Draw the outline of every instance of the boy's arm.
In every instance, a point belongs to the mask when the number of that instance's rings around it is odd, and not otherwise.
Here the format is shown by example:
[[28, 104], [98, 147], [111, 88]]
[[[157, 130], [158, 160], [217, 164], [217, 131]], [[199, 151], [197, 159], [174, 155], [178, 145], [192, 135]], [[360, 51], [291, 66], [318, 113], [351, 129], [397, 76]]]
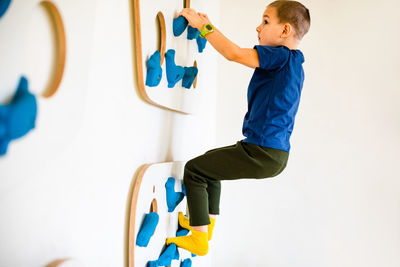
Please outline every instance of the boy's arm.
[[[206, 35], [207, 41], [222, 55], [227, 59], [244, 65], [253, 68], [259, 67], [259, 62], [258, 53], [256, 49], [241, 48], [226, 37], [217, 29], [215, 27], [214, 31]], [[184, 16], [188, 21], [189, 25], [200, 30], [201, 32], [202, 26], [211, 22], [206, 14], [198, 13], [193, 9], [186, 8], [181, 11], [179, 15]]]
[[244, 65], [253, 68], [259, 67], [259, 59], [257, 49], [241, 48], [226, 37], [217, 29], [215, 27], [214, 31], [206, 35], [207, 40], [217, 51], [227, 59]]

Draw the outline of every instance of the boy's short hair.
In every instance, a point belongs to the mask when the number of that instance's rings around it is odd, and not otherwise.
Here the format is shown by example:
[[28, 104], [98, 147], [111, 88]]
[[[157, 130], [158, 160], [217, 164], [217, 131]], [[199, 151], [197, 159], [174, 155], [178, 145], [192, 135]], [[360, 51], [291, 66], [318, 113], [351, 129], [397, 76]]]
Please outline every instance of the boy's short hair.
[[295, 29], [295, 37], [300, 41], [308, 31], [310, 27], [310, 14], [308, 9], [302, 4], [300, 2], [288, 0], [277, 0], [268, 5], [268, 6], [276, 8], [277, 14], [278, 20], [279, 18], [279, 23], [290, 23]]

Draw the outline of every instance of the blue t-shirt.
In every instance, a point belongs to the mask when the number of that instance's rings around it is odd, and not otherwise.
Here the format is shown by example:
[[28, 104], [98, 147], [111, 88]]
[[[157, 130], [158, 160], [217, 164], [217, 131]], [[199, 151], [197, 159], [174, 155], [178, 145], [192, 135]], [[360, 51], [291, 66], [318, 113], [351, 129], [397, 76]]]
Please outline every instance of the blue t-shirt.
[[302, 65], [304, 61], [304, 56], [300, 50], [292, 50], [284, 46], [263, 46], [258, 45], [254, 46], [258, 53], [260, 66], [256, 68], [253, 75], [248, 88], [248, 110], [245, 116], [243, 126], [243, 134], [246, 138], [244, 142], [252, 143], [258, 145], [283, 150], [289, 152], [290, 148], [290, 138], [293, 128], [296, 114], [298, 109], [304, 78], [304, 73]]

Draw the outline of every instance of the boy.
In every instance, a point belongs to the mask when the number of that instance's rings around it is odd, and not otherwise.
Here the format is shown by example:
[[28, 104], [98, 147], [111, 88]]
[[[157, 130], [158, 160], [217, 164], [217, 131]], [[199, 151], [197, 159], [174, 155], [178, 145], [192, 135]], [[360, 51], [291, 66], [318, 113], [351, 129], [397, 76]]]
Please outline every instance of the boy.
[[304, 79], [302, 64], [304, 60], [303, 53], [296, 48], [303, 36], [308, 32], [310, 25], [310, 19], [309, 10], [300, 3], [295, 1], [278, 0], [268, 5], [263, 14], [263, 21], [256, 29], [258, 34], [259, 44], [252, 49], [241, 48], [225, 37], [219, 30], [214, 28], [206, 14], [197, 13], [192, 9], [183, 9], [180, 14], [188, 20], [189, 25], [200, 30], [203, 37], [221, 54], [227, 59], [255, 69], [254, 73], [248, 88], [248, 110], [244, 118], [243, 133], [246, 138], [231, 146], [211, 150], [200, 156], [191, 160], [185, 165], [184, 176], [190, 219], [179, 213], [179, 225], [191, 231], [191, 235], [173, 238], [167, 238], [166, 244], [173, 243], [197, 255], [206, 255], [208, 251], [208, 242], [211, 238], [216, 216], [219, 212], [219, 205], [221, 186], [220, 180], [231, 180], [245, 178], [262, 178], [273, 177], [281, 173], [286, 166], [289, 154], [290, 144], [289, 139], [293, 129], [294, 121], [297, 111]]

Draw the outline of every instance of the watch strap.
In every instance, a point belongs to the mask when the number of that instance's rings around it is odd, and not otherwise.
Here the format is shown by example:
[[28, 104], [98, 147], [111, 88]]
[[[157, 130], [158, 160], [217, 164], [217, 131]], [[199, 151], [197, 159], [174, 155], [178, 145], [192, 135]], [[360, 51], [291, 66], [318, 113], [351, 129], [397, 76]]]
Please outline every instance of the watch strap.
[[200, 35], [200, 37], [205, 38], [206, 35], [214, 31], [215, 27], [211, 24], [205, 24], [202, 29]]

